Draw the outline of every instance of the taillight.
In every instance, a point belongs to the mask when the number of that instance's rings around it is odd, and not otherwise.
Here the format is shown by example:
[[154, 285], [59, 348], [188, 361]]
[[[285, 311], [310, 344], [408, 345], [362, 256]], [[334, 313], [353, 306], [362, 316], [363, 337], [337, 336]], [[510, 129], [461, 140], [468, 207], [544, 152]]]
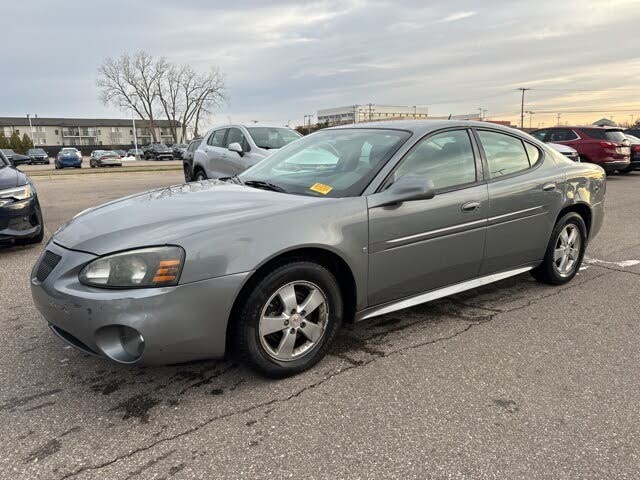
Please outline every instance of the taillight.
[[640, 145], [636, 145], [633, 147], [633, 151], [636, 152], [640, 152]]
[[600, 141], [600, 146], [604, 148], [616, 148], [617, 145], [613, 143], [609, 142], [602, 141], [601, 143]]

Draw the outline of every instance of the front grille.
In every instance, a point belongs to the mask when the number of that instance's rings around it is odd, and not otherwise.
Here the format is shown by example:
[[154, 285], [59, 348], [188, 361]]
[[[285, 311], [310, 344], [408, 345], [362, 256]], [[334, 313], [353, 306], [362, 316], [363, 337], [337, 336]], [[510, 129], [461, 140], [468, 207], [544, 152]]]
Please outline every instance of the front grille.
[[43, 282], [49, 275], [59, 262], [62, 257], [50, 251], [45, 251], [44, 255], [43, 255], [37, 270], [36, 277], [38, 281]]

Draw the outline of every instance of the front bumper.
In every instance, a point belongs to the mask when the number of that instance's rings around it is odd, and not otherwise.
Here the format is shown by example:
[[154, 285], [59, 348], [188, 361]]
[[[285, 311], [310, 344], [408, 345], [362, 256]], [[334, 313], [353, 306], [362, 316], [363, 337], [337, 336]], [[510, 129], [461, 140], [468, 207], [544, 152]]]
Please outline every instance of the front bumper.
[[[82, 351], [123, 363], [168, 364], [208, 358], [222, 358], [225, 352], [227, 322], [236, 296], [249, 273], [231, 275], [165, 288], [123, 289], [119, 290], [94, 288], [83, 285], [78, 281], [78, 275], [83, 266], [97, 256], [82, 252], [72, 251], [50, 242], [46, 249], [62, 257], [43, 281], [37, 280], [37, 272], [41, 259], [35, 264], [31, 277], [31, 291], [36, 306], [57, 335], [71, 345]], [[139, 357], [128, 359], [119, 355], [110, 332], [123, 326], [140, 333], [145, 342]]]
[[36, 198], [34, 197], [21, 201], [15, 201], [4, 206], [0, 207], [0, 240], [17, 239], [30, 238], [39, 234], [42, 227], [38, 203]]

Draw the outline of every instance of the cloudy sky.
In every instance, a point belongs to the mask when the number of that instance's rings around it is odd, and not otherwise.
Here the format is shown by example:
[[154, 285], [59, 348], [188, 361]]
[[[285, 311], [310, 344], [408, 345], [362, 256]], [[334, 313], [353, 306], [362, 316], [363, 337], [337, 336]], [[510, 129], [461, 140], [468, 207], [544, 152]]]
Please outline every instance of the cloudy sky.
[[95, 71], [104, 58], [141, 49], [204, 70], [216, 64], [225, 74], [229, 102], [216, 115], [212, 123], [259, 121], [299, 124], [304, 116], [322, 108], [369, 103], [428, 106], [431, 115], [474, 113], [483, 107], [490, 118], [517, 120], [520, 108], [519, 87], [528, 87], [526, 109], [534, 111], [532, 126], [556, 124], [558, 111], [563, 122], [582, 122], [613, 116], [614, 121], [627, 122], [640, 116], [640, 0], [467, 1], [333, 0], [322, 1], [120, 0], [31, 0], [5, 3], [2, 8], [2, 78], [0, 82], [0, 115], [22, 115], [90, 117], [121, 117], [127, 114], [99, 104]]

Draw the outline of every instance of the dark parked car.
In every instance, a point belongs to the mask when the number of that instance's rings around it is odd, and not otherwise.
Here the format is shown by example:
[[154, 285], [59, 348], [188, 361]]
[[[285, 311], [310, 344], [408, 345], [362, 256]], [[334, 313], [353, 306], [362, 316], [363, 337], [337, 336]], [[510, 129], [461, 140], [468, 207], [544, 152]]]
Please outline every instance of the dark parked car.
[[92, 152], [90, 159], [90, 167], [93, 168], [97, 167], [116, 166], [122, 166], [121, 157], [116, 151], [107, 151], [100, 150]]
[[127, 152], [125, 150], [117, 149], [112, 151], [114, 152], [121, 157], [125, 157], [127, 156]]
[[21, 245], [39, 243], [43, 240], [44, 232], [42, 214], [35, 188], [26, 174], [16, 169], [16, 166], [26, 161], [22, 159], [14, 159], [14, 164], [10, 163], [7, 157], [0, 150], [0, 242], [11, 240], [16, 244]]
[[329, 352], [342, 322], [360, 321], [471, 289], [530, 271], [541, 282], [564, 285], [577, 275], [588, 243], [596, 236], [603, 223], [606, 180], [603, 169], [593, 164], [574, 162], [530, 136], [513, 129], [481, 122], [459, 121], [395, 121], [323, 129], [287, 145], [236, 177], [162, 188], [111, 202], [79, 215], [59, 230], [36, 263], [31, 274], [31, 291], [35, 304], [57, 336], [80, 351], [125, 364], [167, 364], [221, 356], [230, 350], [267, 376], [295, 375], [313, 365]]
[[144, 153], [143, 149], [137, 148], [139, 149], [132, 148], [127, 151], [127, 156], [138, 157], [136, 158], [140, 159], [144, 157]]
[[625, 130], [624, 131], [625, 134], [632, 135], [638, 138], [640, 138], [640, 128], [633, 127]]
[[147, 160], [153, 159], [154, 160], [173, 160], [173, 151], [167, 146], [163, 144], [152, 144], [144, 148], [144, 158]]
[[77, 150], [73, 149], [62, 149], [57, 155], [54, 163], [55, 169], [61, 169], [70, 167], [73, 168], [81, 168], [82, 163], [82, 159], [79, 155]]
[[630, 143], [631, 153], [631, 163], [632, 169], [636, 169], [636, 170], [640, 169], [640, 138], [634, 135], [625, 132], [625, 136], [626, 136]]
[[608, 174], [617, 170], [626, 173], [631, 170], [630, 163], [630, 152], [629, 143], [621, 129], [617, 128], [593, 126], [558, 126], [532, 131], [531, 135], [544, 142], [551, 142], [570, 146], [579, 152], [581, 162], [594, 163], [601, 166]]
[[202, 138], [196, 138], [191, 141], [182, 156], [184, 173], [186, 182], [190, 182], [196, 179], [193, 174], [193, 162], [194, 154], [197, 149], [202, 141]]
[[174, 144], [172, 147], [173, 158], [176, 159], [183, 159], [183, 154], [186, 149], [187, 149], [188, 145], [186, 144], [178, 143], [180, 144]]
[[24, 164], [31, 164], [32, 160], [30, 156], [19, 154], [15, 152], [11, 149], [2, 149], [2, 151], [9, 162], [15, 165]]
[[31, 164], [50, 164], [50, 161], [48, 153], [42, 149], [38, 148], [33, 148], [28, 150], [27, 154], [31, 159]]

